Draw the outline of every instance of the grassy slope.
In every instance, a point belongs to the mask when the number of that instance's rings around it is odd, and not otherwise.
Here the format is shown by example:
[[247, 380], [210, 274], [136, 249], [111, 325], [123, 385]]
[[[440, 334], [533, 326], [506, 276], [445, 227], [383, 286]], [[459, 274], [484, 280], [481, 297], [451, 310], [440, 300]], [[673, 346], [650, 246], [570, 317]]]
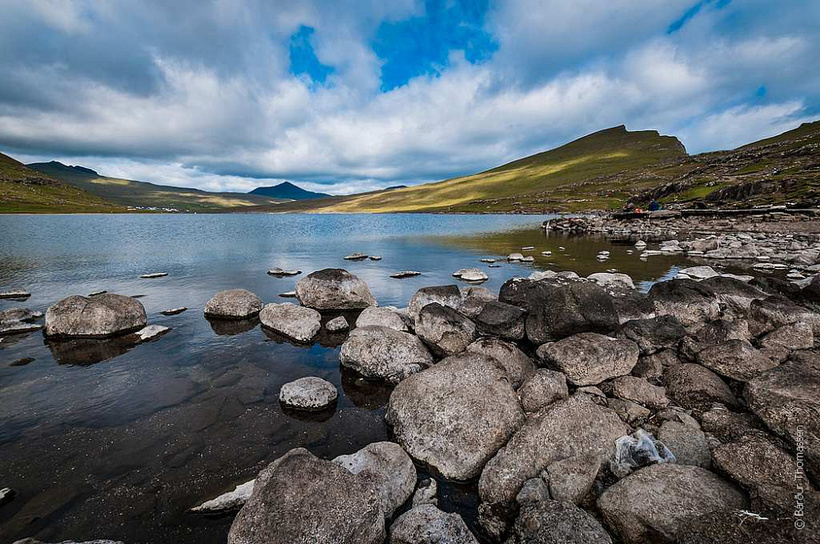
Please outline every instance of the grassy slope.
[[[655, 131], [629, 132], [622, 126], [597, 132], [553, 150], [530, 156], [481, 173], [423, 185], [324, 201], [313, 201], [314, 210], [326, 212], [480, 212], [541, 211], [558, 208], [570, 210], [617, 207], [637, 186], [649, 188], [657, 185], [660, 180], [651, 176], [639, 180], [634, 177], [626, 187], [623, 180], [627, 173], [639, 171], [649, 165], [668, 162], [676, 164], [686, 153], [677, 138], [658, 135]], [[292, 208], [289, 203], [283, 209]]]
[[126, 209], [76, 187], [61, 182], [32, 169], [0, 152], [0, 213], [95, 213], [122, 212]]
[[214, 193], [194, 189], [165, 186], [144, 182], [105, 177], [86, 169], [69, 167], [56, 162], [29, 164], [33, 169], [70, 184], [79, 187], [117, 204], [138, 207], [172, 208], [184, 211], [216, 211], [265, 205], [278, 204], [283, 200], [268, 197], [235, 193]]

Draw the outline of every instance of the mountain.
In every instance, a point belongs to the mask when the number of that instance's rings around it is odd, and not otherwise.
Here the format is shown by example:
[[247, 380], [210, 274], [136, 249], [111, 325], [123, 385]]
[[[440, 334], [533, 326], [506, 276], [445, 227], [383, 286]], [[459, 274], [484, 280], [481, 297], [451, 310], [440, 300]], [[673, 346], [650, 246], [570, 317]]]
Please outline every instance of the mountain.
[[28, 167], [7, 155], [0, 153], [0, 213], [65, 213], [78, 212], [91, 213], [124, 212], [126, 209], [76, 187], [69, 185]]
[[116, 204], [133, 208], [207, 212], [243, 209], [249, 207], [277, 204], [284, 200], [262, 196], [228, 192], [209, 192], [196, 189], [166, 186], [146, 182], [106, 177], [99, 174], [93, 170], [79, 166], [69, 166], [56, 161], [42, 163], [35, 163], [27, 165], [29, 169], [35, 170], [50, 177], [80, 188]]
[[316, 201], [317, 211], [337, 212], [540, 212], [559, 209], [569, 211], [620, 207], [636, 190], [655, 187], [661, 180], [644, 172], [651, 165], [675, 165], [687, 157], [684, 146], [675, 137], [659, 135], [657, 131], [627, 131], [623, 125], [594, 133], [552, 150], [526, 157], [480, 173], [422, 185], [338, 198], [329, 202]]
[[286, 181], [274, 186], [264, 187], [259, 187], [249, 192], [248, 194], [265, 196], [279, 199], [302, 200], [322, 198], [329, 197], [329, 194], [308, 191]]

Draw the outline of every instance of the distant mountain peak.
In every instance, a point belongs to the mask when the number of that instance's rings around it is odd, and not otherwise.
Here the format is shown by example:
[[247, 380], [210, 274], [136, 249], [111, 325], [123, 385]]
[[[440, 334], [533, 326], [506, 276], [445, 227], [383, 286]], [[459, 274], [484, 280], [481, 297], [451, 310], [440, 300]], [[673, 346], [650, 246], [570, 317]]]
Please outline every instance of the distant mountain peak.
[[47, 163], [33, 163], [26, 166], [33, 167], [37, 167], [43, 164], [47, 164], [53, 169], [60, 169], [71, 170], [80, 173], [97, 177], [100, 177], [100, 174], [94, 170], [82, 166], [74, 165], [67, 165], [56, 160], [52, 160]]
[[276, 185], [265, 187], [259, 187], [249, 192], [249, 194], [261, 195], [276, 198], [295, 200], [304, 200], [322, 198], [332, 196], [328, 194], [308, 191], [288, 181], [284, 181]]

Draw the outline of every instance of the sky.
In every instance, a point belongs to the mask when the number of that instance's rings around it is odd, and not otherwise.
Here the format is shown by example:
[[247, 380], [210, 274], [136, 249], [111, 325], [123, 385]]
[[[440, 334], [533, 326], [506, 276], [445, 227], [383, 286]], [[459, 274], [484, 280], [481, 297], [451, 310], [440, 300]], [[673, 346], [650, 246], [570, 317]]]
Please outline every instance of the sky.
[[651, 129], [679, 137], [690, 153], [731, 148], [784, 131], [820, 117], [820, 2], [816, 0], [517, 0], [502, 1], [414, 0], [0, 0], [0, 150], [26, 162], [53, 160], [86, 166], [106, 175], [172, 185], [241, 192], [287, 180], [311, 190], [346, 194], [401, 184], [416, 184], [484, 170], [608, 127], [625, 124], [630, 131]]

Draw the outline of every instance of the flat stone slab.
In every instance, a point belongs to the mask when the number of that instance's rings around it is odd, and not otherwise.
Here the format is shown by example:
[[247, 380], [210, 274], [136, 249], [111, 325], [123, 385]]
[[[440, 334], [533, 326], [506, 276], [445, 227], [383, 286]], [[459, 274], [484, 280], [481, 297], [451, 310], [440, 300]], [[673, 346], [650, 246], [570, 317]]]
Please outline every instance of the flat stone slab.
[[266, 274], [276, 277], [289, 277], [298, 275], [303, 272], [300, 270], [286, 270], [276, 267], [278, 268], [269, 269]]
[[390, 278], [398, 279], [402, 279], [419, 276], [421, 275], [421, 272], [415, 271], [402, 271], [396, 273], [390, 274]]
[[155, 273], [147, 273], [140, 275], [141, 280], [142, 279], [150, 279], [163, 277], [168, 276], [168, 273], [164, 272], [157, 272]]
[[8, 289], [10, 290], [0, 291], [0, 299], [23, 299], [28, 298], [32, 295], [28, 291], [21, 289]]
[[162, 311], [161, 314], [164, 315], [168, 316], [177, 315], [187, 310], [187, 307], [177, 307], [179, 308], [175, 308]]

